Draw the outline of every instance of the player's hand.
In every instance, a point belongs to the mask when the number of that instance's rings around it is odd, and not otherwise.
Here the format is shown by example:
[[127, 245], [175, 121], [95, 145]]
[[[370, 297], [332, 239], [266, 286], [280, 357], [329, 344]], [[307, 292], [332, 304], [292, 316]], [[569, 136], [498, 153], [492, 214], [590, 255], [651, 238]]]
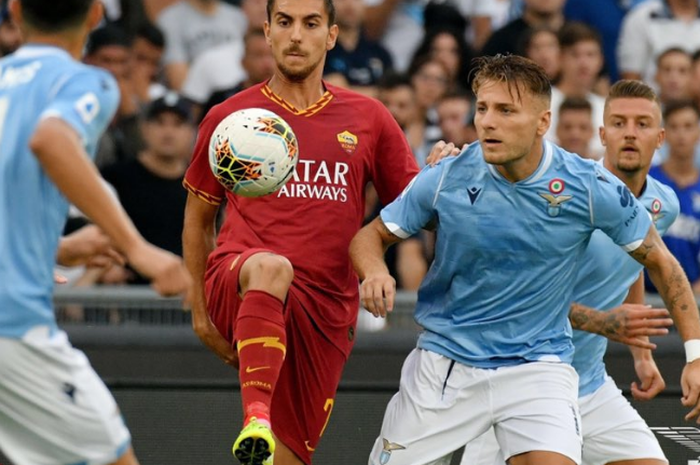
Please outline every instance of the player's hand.
[[604, 317], [601, 328], [597, 332], [611, 340], [628, 345], [645, 349], [655, 349], [657, 345], [648, 341], [645, 337], [665, 335], [669, 332], [667, 327], [674, 325], [669, 313], [666, 309], [656, 309], [645, 305], [635, 304], [623, 304], [606, 313], [600, 312]]
[[362, 305], [371, 313], [376, 317], [386, 317], [387, 313], [393, 310], [396, 292], [396, 281], [389, 273], [366, 277], [361, 284], [360, 289], [360, 297]]
[[140, 274], [151, 279], [151, 286], [160, 294], [164, 296], [171, 296], [182, 295], [184, 304], [188, 306], [192, 284], [191, 278], [180, 257], [145, 242], [129, 251], [128, 258], [131, 265]]
[[238, 370], [239, 364], [238, 352], [232, 346], [219, 332], [212, 322], [205, 310], [200, 310], [193, 308], [193, 315], [192, 322], [195, 333], [204, 344], [225, 363], [232, 366]]
[[94, 225], [88, 225], [60, 239], [57, 255], [57, 262], [61, 265], [70, 267], [73, 266], [86, 265], [89, 267], [106, 267], [116, 263], [122, 265], [125, 263], [124, 257], [112, 247], [109, 237], [98, 227]]
[[[686, 364], [683, 370], [681, 378], [681, 384], [683, 395], [681, 401], [683, 406], [693, 409], [685, 416], [685, 421], [690, 421], [695, 418], [700, 414], [700, 360], [696, 360], [691, 363]], [[700, 418], [698, 418], [697, 423], [700, 424]]]
[[68, 280], [64, 275], [63, 277], [61, 274], [54, 272], [54, 283], [57, 284], [65, 284], [69, 281]]
[[631, 384], [631, 392], [634, 399], [641, 401], [647, 401], [652, 399], [666, 388], [665, 382], [653, 358], [650, 353], [648, 356], [634, 361], [635, 371], [640, 381], [638, 384], [636, 381]]
[[430, 153], [426, 159], [426, 163], [431, 166], [433, 166], [443, 159], [449, 156], [455, 156], [459, 154], [466, 146], [466, 145], [460, 149], [455, 146], [454, 143], [447, 143], [444, 141], [440, 140], [432, 148]]

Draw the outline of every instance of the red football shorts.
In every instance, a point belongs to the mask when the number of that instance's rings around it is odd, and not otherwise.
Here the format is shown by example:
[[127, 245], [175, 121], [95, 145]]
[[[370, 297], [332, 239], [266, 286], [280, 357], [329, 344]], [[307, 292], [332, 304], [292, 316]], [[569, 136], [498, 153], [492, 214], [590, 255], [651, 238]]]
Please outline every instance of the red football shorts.
[[[341, 351], [332, 344], [324, 335], [325, 330], [309, 317], [304, 307], [315, 304], [312, 296], [303, 295], [292, 283], [284, 308], [287, 337], [287, 353], [273, 397], [271, 409], [271, 419], [274, 434], [307, 464], [311, 464], [311, 457], [328, 423], [333, 407], [336, 392], [346, 360]], [[248, 258], [257, 253], [274, 252], [264, 249], [250, 249], [240, 254], [232, 254], [207, 269], [206, 288], [208, 312], [214, 324], [222, 335], [235, 347], [235, 326], [237, 313], [242, 301], [238, 287], [240, 269]]]

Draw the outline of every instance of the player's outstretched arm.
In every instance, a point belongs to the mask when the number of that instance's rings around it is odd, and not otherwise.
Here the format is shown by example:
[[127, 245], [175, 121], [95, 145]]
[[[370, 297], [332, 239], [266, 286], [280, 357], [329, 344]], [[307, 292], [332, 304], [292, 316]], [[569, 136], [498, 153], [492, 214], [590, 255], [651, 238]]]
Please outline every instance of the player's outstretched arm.
[[230, 344], [224, 339], [213, 324], [208, 314], [205, 293], [205, 279], [206, 262], [209, 255], [215, 248], [215, 225], [216, 217], [219, 207], [203, 201], [193, 194], [189, 192], [185, 209], [185, 216], [183, 234], [183, 248], [185, 264], [193, 279], [193, 291], [191, 300], [193, 329], [203, 343], [227, 364], [237, 366], [237, 355]]
[[569, 317], [572, 327], [575, 329], [600, 335], [617, 342], [645, 349], [655, 349], [656, 345], [648, 341], [648, 337], [668, 334], [666, 327], [673, 324], [666, 309], [655, 309], [644, 305], [625, 303], [609, 311], [605, 312], [576, 303], [571, 304]]
[[666, 247], [655, 228], [652, 227], [640, 247], [629, 254], [645, 266], [653, 283], [654, 283], [671, 314], [685, 344], [687, 363], [682, 373], [681, 382], [683, 393], [682, 403], [687, 407], [692, 407], [691, 411], [686, 417], [686, 421], [696, 417], [700, 414], [700, 318], [697, 305], [689, 282], [679, 263]]
[[155, 247], [144, 240], [119, 204], [108, 194], [100, 180], [97, 170], [85, 152], [77, 133], [70, 125], [59, 118], [49, 117], [41, 120], [30, 141], [30, 147], [48, 176], [63, 194], [107, 234], [109, 235], [117, 249], [126, 255], [127, 259], [138, 272], [152, 279], [152, 286], [163, 295], [185, 294], [186, 299], [192, 282], [179, 257]]
[[384, 252], [389, 246], [402, 240], [402, 239], [390, 232], [379, 216], [357, 233], [350, 244], [350, 255], [354, 268], [361, 280], [360, 295], [362, 305], [376, 317], [385, 317], [388, 312], [392, 311], [396, 292], [396, 280], [391, 276], [384, 260]]
[[57, 264], [69, 267], [83, 265], [98, 267], [104, 267], [116, 263], [121, 265], [125, 265], [125, 259], [119, 252], [112, 247], [109, 237], [95, 225], [87, 225], [74, 232], [61, 238], [59, 243], [56, 260]]

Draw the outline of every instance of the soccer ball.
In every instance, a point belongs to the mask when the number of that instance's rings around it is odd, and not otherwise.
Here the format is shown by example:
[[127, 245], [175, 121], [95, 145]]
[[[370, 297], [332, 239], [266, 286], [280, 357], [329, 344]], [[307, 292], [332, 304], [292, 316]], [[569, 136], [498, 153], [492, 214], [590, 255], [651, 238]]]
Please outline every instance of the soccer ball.
[[209, 148], [209, 160], [211, 169], [214, 175], [223, 186], [234, 193], [246, 197], [257, 197], [273, 193], [283, 186], [292, 176], [298, 160], [298, 145], [296, 137], [289, 125], [280, 117], [272, 111], [256, 108], [250, 108], [237, 111], [229, 115], [220, 122], [211, 136]]

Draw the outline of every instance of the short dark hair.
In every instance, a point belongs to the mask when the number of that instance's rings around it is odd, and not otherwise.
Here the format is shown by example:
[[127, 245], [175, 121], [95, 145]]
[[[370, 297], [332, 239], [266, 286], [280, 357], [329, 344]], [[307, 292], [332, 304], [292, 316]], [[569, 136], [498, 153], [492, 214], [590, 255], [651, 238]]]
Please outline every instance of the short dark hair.
[[659, 54], [656, 60], [656, 65], [659, 66], [662, 60], [668, 56], [674, 54], [680, 54], [688, 57], [691, 62], [693, 61], [692, 55], [681, 47], [670, 47]]
[[666, 104], [663, 113], [663, 117], [665, 121], [674, 114], [683, 110], [689, 109], [693, 111], [700, 120], [700, 110], [696, 104], [692, 100], [685, 99], [679, 100], [671, 101]]
[[400, 87], [408, 87], [413, 88], [413, 85], [409, 76], [405, 74], [393, 71], [389, 71], [384, 73], [377, 83], [377, 89], [381, 91], [382, 90], [392, 90], [396, 89]]
[[[336, 12], [333, 0], [323, 0], [325, 8], [329, 18], [328, 23], [329, 26], [335, 24], [336, 20]], [[266, 5], [268, 23], [271, 23], [272, 19], [272, 13], [276, 0], [267, 0], [267, 7]]]
[[89, 36], [85, 51], [86, 55], [91, 55], [104, 47], [114, 45], [130, 48], [132, 44], [131, 38], [129, 36], [124, 30], [117, 26], [112, 24], [107, 25], [94, 30]]
[[602, 52], [603, 46], [601, 36], [596, 30], [585, 24], [580, 22], [568, 22], [559, 30], [558, 37], [560, 45], [562, 50], [572, 47], [581, 42], [587, 42], [591, 41], [597, 43]]
[[24, 19], [31, 26], [42, 31], [49, 32], [59, 32], [79, 25], [85, 20], [90, 9], [95, 0], [20, 0]]
[[549, 34], [553, 36], [559, 44], [559, 38], [557, 32], [550, 27], [542, 25], [540, 26], [531, 27], [525, 30], [518, 38], [516, 49], [518, 55], [527, 56], [529, 50], [535, 38], [541, 34]]
[[585, 98], [581, 97], [566, 97], [560, 105], [558, 110], [559, 114], [566, 111], [586, 111], [592, 114], [592, 106], [590, 102]]
[[482, 56], [473, 60], [475, 72], [472, 84], [472, 90], [475, 96], [481, 87], [488, 81], [502, 82], [508, 85], [509, 89], [515, 88], [516, 94], [520, 100], [521, 86], [535, 96], [544, 98], [547, 102], [551, 102], [551, 84], [543, 68], [530, 59], [516, 55], [503, 55], [499, 54], [495, 56]]
[[656, 103], [660, 107], [660, 102], [658, 97], [652, 88], [643, 82], [638, 80], [619, 80], [610, 89], [604, 105], [607, 107], [610, 101], [620, 98], [639, 98], [648, 100]]
[[141, 38], [145, 40], [154, 46], [160, 48], [165, 48], [165, 37], [161, 29], [151, 22], [149, 21], [145, 21], [135, 30], [135, 38]]

